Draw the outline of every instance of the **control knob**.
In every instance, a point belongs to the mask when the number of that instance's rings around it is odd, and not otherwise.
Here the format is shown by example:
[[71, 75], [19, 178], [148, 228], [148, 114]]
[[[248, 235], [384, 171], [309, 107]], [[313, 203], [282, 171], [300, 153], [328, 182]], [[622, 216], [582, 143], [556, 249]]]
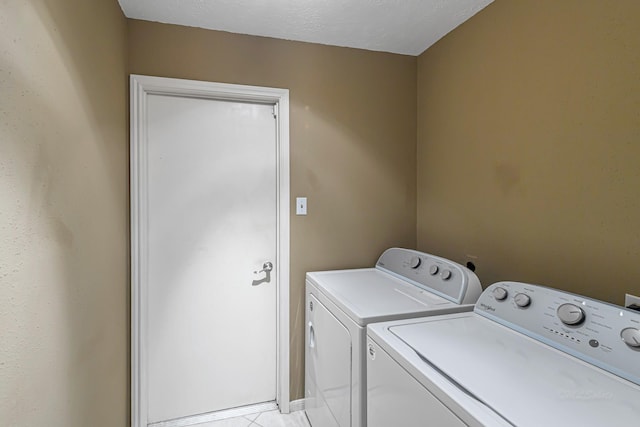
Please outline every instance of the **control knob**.
[[493, 291], [492, 293], [495, 299], [499, 301], [502, 301], [506, 299], [508, 295], [508, 291], [505, 288], [501, 287], [496, 287]]
[[449, 270], [443, 270], [441, 274], [441, 278], [446, 281], [447, 280], [449, 280], [452, 276], [452, 272]]
[[521, 308], [525, 308], [529, 306], [531, 302], [531, 298], [526, 294], [522, 293], [519, 293], [515, 295], [514, 300], [516, 305]]
[[622, 330], [620, 335], [622, 339], [628, 346], [636, 348], [640, 347], [640, 330], [637, 328], [629, 327]]
[[419, 267], [421, 263], [421, 261], [420, 257], [416, 256], [414, 256], [410, 259], [409, 264], [410, 268], [415, 269]]
[[559, 306], [557, 310], [557, 314], [560, 319], [564, 324], [569, 325], [577, 325], [583, 322], [585, 318], [585, 313], [581, 308], [574, 304], [566, 303]]
[[429, 271], [430, 275], [434, 276], [435, 275], [439, 272], [439, 268], [438, 266], [434, 264], [435, 265], [431, 265], [431, 268], [430, 266]]

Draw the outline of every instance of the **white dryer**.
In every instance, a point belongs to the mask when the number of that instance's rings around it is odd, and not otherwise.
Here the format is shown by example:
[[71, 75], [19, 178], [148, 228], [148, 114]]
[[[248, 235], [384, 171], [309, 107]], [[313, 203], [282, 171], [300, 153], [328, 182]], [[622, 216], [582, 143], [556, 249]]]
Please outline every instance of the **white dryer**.
[[366, 357], [364, 353], [366, 340], [366, 327], [369, 323], [423, 316], [470, 311], [482, 291], [478, 277], [470, 270], [449, 260], [408, 249], [392, 248], [387, 250], [380, 256], [375, 268], [314, 272], [306, 273], [306, 294], [305, 407], [308, 418], [313, 427], [366, 427]]
[[640, 425], [640, 313], [578, 295], [539, 286], [515, 282], [501, 282], [490, 286], [480, 297], [473, 312], [376, 324], [368, 327], [367, 375], [368, 427], [436, 425], [440, 427], [471, 426], [563, 427], [573, 425], [584, 427], [611, 427]]

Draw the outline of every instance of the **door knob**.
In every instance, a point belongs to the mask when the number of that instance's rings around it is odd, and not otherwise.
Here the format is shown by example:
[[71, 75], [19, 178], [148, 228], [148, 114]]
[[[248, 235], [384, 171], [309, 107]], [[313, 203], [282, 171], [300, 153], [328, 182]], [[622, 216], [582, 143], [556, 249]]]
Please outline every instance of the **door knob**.
[[265, 262], [262, 267], [262, 269], [258, 271], [254, 271], [254, 275], [255, 274], [265, 273], [265, 277], [259, 280], [253, 280], [252, 282], [252, 286], [256, 286], [263, 283], [267, 283], [270, 282], [271, 277], [270, 276], [273, 269], [273, 264], [270, 262]]
[[265, 262], [262, 267], [262, 270], [256, 271], [253, 272], [256, 274], [258, 274], [264, 272], [269, 272], [273, 270], [273, 264], [270, 262]]

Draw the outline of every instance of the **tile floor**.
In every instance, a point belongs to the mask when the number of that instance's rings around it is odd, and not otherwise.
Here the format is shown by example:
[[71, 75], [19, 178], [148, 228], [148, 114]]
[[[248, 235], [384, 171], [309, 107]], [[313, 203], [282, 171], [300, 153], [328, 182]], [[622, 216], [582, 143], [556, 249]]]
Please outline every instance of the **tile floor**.
[[278, 410], [269, 411], [215, 421], [197, 424], [191, 427], [310, 427], [304, 411], [298, 411], [287, 414], [280, 414]]

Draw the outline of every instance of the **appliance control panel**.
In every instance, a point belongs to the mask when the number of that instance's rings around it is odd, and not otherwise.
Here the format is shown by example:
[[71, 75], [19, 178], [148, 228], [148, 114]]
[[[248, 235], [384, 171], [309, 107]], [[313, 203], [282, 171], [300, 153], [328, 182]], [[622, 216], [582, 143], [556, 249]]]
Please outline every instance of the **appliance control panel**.
[[381, 255], [376, 264], [377, 268], [402, 278], [419, 287], [439, 295], [457, 304], [472, 304], [476, 302], [482, 291], [478, 277], [469, 269], [452, 261], [422, 252], [400, 248], [389, 248]]
[[640, 385], [640, 313], [615, 305], [547, 287], [517, 282], [499, 282], [490, 286], [484, 291], [475, 305], [474, 312], [583, 360]]

